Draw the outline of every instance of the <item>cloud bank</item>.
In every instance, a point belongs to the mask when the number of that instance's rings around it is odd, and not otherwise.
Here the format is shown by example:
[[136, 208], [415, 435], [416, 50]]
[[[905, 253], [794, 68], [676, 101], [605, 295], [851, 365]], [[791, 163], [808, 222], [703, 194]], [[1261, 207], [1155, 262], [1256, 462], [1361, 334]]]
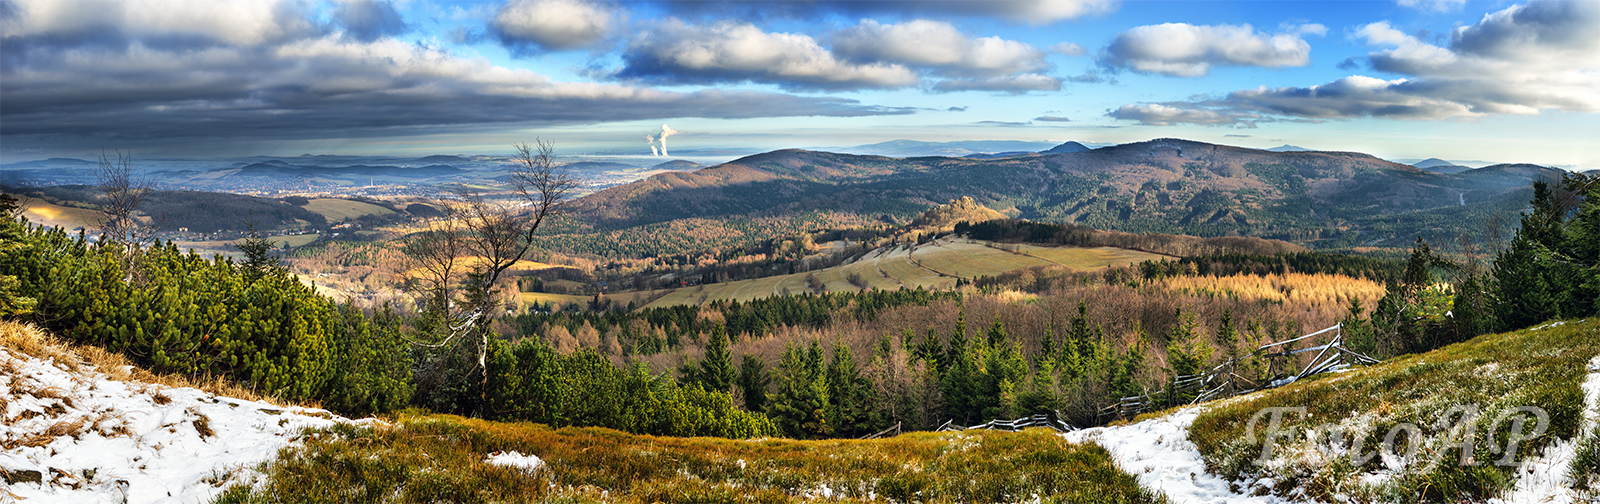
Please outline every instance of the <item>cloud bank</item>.
[[927, 85], [930, 91], [993, 91], [1013, 93], [1060, 89], [1060, 79], [1042, 73], [1050, 68], [1043, 51], [1029, 44], [996, 37], [971, 38], [946, 22], [919, 20], [887, 25], [870, 19], [829, 34], [823, 41], [806, 34], [767, 32], [745, 21], [724, 21], [709, 25], [694, 25], [675, 18], [658, 23], [633, 41], [623, 55], [624, 67], [614, 74], [617, 79], [666, 84], [713, 84], [754, 83], [771, 84], [792, 90], [829, 91], [908, 88]]
[[[187, 138], [264, 139], [331, 138], [425, 134], [464, 130], [687, 117], [739, 118], [793, 116], [852, 116], [911, 113], [909, 109], [872, 107], [850, 99], [729, 90], [667, 91], [632, 85], [557, 81], [531, 71], [498, 66], [483, 58], [459, 56], [439, 48], [392, 38], [407, 26], [387, 2], [355, 1], [339, 6], [331, 22], [322, 22], [297, 1], [220, 3], [207, 0], [134, 0], [110, 3], [66, 0], [18, 0], [8, 3], [0, 43], [0, 101], [0, 134], [10, 141], [88, 143], [111, 141]], [[541, 44], [584, 40], [584, 36], [542, 39]]]
[[1206, 76], [1214, 66], [1288, 67], [1309, 65], [1310, 46], [1301, 36], [1307, 33], [1322, 35], [1327, 30], [1320, 25], [1305, 25], [1290, 33], [1270, 35], [1258, 32], [1249, 25], [1193, 25], [1182, 23], [1140, 26], [1121, 33], [1103, 52], [1098, 61], [1105, 67], [1130, 70], [1141, 73], [1186, 77]]
[[1487, 14], [1479, 22], [1455, 28], [1447, 45], [1435, 45], [1395, 29], [1387, 21], [1363, 25], [1353, 35], [1370, 46], [1384, 48], [1369, 53], [1365, 59], [1372, 70], [1402, 75], [1392, 79], [1355, 75], [1308, 87], [1265, 87], [1235, 91], [1220, 99], [1128, 105], [1106, 113], [1111, 117], [1153, 125], [1188, 124], [1250, 126], [1260, 121], [1349, 119], [1366, 117], [1417, 120], [1461, 119], [1503, 114], [1536, 115], [1548, 111], [1600, 113], [1600, 40], [1600, 2], [1536, 1]]

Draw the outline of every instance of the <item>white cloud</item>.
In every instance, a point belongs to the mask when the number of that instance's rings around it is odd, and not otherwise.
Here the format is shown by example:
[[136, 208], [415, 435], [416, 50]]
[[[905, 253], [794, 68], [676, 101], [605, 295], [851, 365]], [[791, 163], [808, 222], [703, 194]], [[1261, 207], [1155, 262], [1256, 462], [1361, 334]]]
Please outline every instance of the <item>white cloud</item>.
[[602, 6], [582, 0], [513, 0], [498, 11], [491, 24], [492, 29], [502, 42], [515, 50], [524, 51], [538, 48], [548, 50], [561, 50], [587, 46], [605, 38], [610, 32], [615, 21], [615, 14]]
[[1052, 23], [1063, 20], [1105, 13], [1115, 8], [1116, 4], [1115, 0], [1049, 0], [970, 2], [977, 4], [993, 4], [993, 8], [1003, 15], [1017, 21], [1038, 25]]
[[1307, 33], [1298, 28], [1295, 32], [1271, 35], [1256, 32], [1250, 25], [1192, 25], [1181, 22], [1136, 27], [1121, 33], [1103, 52], [1100, 61], [1108, 67], [1129, 69], [1142, 73], [1153, 73], [1184, 77], [1197, 77], [1207, 75], [1213, 66], [1245, 66], [1278, 67], [1309, 65], [1310, 45], [1300, 36]]
[[622, 78], [634, 78], [674, 83], [758, 82], [775, 84], [788, 88], [831, 89], [896, 88], [915, 86], [920, 79], [916, 72], [903, 65], [883, 62], [855, 63], [837, 58], [808, 35], [802, 34], [765, 32], [749, 23], [726, 21], [709, 26], [695, 26], [670, 18], [635, 39], [623, 56], [626, 65], [617, 75]]
[[1367, 117], [1418, 120], [1460, 119], [1494, 115], [1535, 115], [1551, 110], [1587, 113], [1600, 112], [1600, 29], [1600, 2], [1536, 1], [1488, 14], [1477, 23], [1455, 29], [1448, 48], [1430, 44], [1382, 22], [1361, 26], [1354, 35], [1369, 45], [1388, 47], [1368, 54], [1372, 69], [1406, 76], [1395, 80], [1356, 75], [1309, 87], [1260, 88], [1233, 92], [1224, 99], [1122, 107], [1162, 107], [1163, 114], [1124, 114], [1112, 116], [1152, 124], [1194, 123], [1217, 124], [1224, 118], [1233, 118], [1239, 125], [1256, 121], [1262, 116], [1313, 120]]
[[1086, 49], [1082, 46], [1076, 43], [1062, 42], [1051, 46], [1051, 49], [1063, 55], [1076, 57], [1086, 54]]
[[835, 32], [831, 37], [833, 52], [855, 61], [878, 61], [930, 67], [942, 74], [965, 77], [989, 77], [1034, 72], [1047, 68], [1043, 52], [1030, 44], [994, 37], [970, 38], [948, 23], [920, 19], [897, 24], [883, 24], [867, 18], [855, 26]]

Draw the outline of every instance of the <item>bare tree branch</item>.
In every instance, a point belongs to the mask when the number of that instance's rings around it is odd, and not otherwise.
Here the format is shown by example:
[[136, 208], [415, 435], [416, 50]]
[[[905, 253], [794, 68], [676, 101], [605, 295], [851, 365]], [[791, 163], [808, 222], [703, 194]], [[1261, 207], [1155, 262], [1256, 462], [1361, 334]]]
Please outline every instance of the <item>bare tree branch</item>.
[[459, 339], [476, 335], [477, 366], [480, 371], [485, 369], [490, 325], [501, 304], [493, 295], [505, 272], [527, 256], [535, 236], [547, 218], [560, 212], [570, 192], [579, 186], [579, 180], [555, 162], [553, 145], [537, 139], [534, 144], [515, 144], [512, 159], [515, 166], [511, 174], [511, 190], [517, 201], [510, 203], [491, 201], [482, 193], [463, 186], [450, 198], [450, 208], [445, 218], [434, 221], [427, 229], [406, 240], [405, 251], [415, 267], [416, 274], [406, 273], [405, 288], [421, 298], [421, 307], [426, 316], [437, 317], [442, 335], [435, 341], [411, 341], [415, 345], [427, 348], [441, 348]]

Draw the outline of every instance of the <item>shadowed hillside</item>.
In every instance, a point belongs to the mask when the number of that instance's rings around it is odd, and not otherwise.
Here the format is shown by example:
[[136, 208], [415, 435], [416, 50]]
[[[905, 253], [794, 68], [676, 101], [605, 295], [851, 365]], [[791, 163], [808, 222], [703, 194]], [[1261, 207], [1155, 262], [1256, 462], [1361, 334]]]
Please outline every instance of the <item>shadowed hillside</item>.
[[[803, 215], [809, 224], [760, 225], [755, 228], [830, 226], [876, 221], [903, 225], [928, 207], [966, 196], [1009, 217], [1132, 232], [1219, 236], [1240, 235], [1289, 240], [1320, 248], [1364, 246], [1404, 246], [1420, 234], [1431, 241], [1454, 239], [1463, 229], [1481, 241], [1492, 241], [1479, 224], [1496, 217], [1508, 222], [1524, 205], [1531, 180], [1558, 180], [1562, 170], [1531, 165], [1499, 165], [1452, 174], [1436, 173], [1358, 153], [1310, 151], [1276, 152], [1173, 139], [1161, 139], [1079, 152], [1032, 154], [992, 159], [929, 157], [903, 159], [795, 150], [767, 152], [692, 172], [660, 174], [575, 201], [575, 221], [549, 242], [559, 248], [592, 252], [576, 235], [657, 227], [687, 219], [793, 221]], [[764, 229], [749, 229], [749, 242], [767, 238]]]

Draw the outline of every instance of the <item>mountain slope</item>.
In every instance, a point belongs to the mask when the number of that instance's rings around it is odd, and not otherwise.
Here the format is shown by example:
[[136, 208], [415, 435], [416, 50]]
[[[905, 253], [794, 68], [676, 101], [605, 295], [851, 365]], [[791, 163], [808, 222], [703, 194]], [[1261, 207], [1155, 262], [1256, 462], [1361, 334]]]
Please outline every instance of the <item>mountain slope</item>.
[[1419, 234], [1430, 239], [1454, 239], [1465, 222], [1488, 220], [1493, 214], [1509, 220], [1528, 198], [1519, 195], [1533, 179], [1559, 180], [1561, 170], [1530, 165], [1502, 165], [1454, 174], [1440, 174], [1358, 153], [1317, 151], [1275, 152], [1173, 139], [1161, 139], [1079, 152], [984, 159], [933, 157], [904, 159], [794, 150], [763, 153], [693, 172], [661, 174], [627, 185], [610, 188], [574, 202], [576, 221], [567, 233], [626, 229], [688, 219], [788, 218], [809, 213], [825, 220], [906, 222], [933, 205], [964, 196], [1006, 215], [1030, 220], [1082, 224], [1102, 229], [1210, 236], [1241, 235], [1290, 240], [1326, 248], [1365, 245], [1405, 246]]
[[[1595, 472], [1597, 461], [1580, 462], [1576, 452], [1600, 447], [1600, 320], [1554, 321], [1527, 330], [1484, 336], [1427, 353], [1399, 357], [1380, 364], [1317, 376], [1280, 388], [1178, 409], [1128, 425], [1091, 429], [1068, 434], [1069, 440], [1100, 443], [1146, 486], [1180, 502], [1595, 502], [1597, 488], [1575, 489], [1574, 476]], [[1463, 465], [1460, 444], [1466, 440], [1470, 457]], [[1524, 437], [1511, 445], [1513, 428]]]

